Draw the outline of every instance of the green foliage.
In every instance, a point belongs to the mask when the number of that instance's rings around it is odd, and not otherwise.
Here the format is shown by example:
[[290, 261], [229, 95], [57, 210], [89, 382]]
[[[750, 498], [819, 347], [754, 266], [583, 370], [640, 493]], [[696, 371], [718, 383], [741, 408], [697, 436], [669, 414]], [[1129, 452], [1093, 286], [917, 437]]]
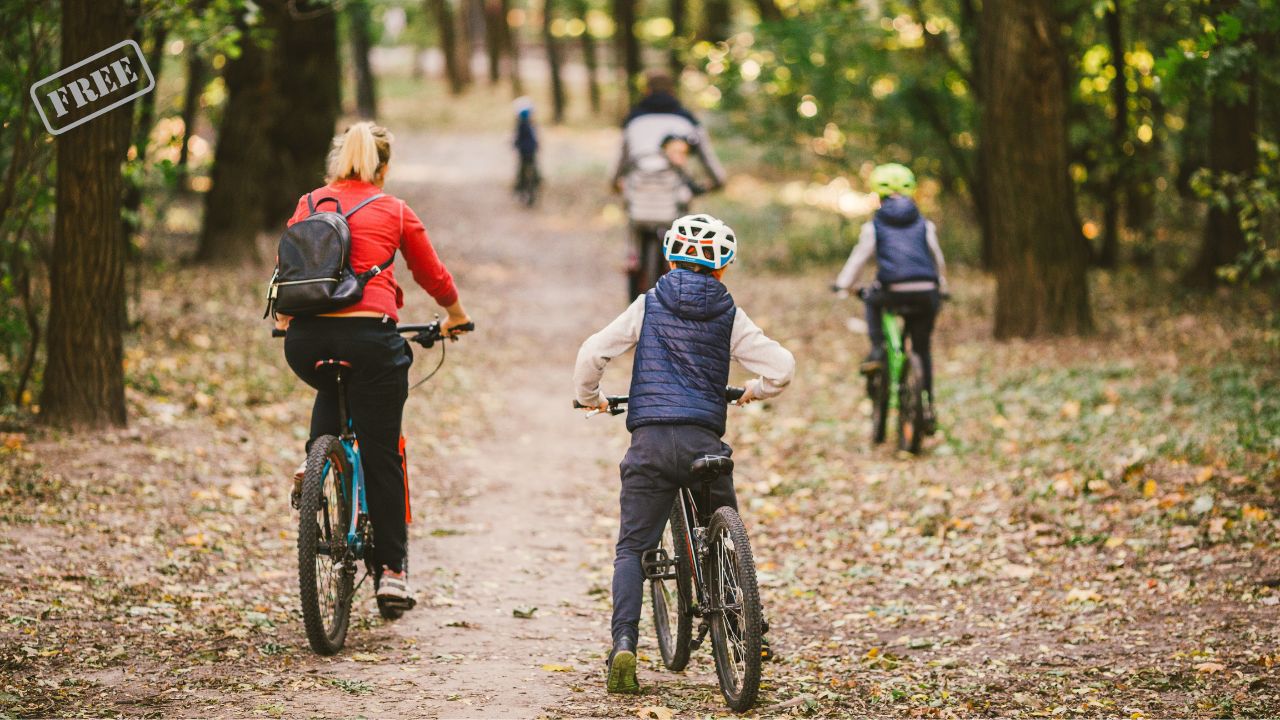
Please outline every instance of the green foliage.
[[1227, 281], [1252, 283], [1263, 279], [1280, 277], [1280, 240], [1277, 235], [1277, 222], [1280, 217], [1280, 151], [1275, 142], [1261, 141], [1259, 149], [1260, 161], [1255, 174], [1213, 173], [1206, 169], [1199, 170], [1192, 180], [1192, 184], [1198, 195], [1219, 209], [1236, 213], [1246, 241], [1246, 249], [1235, 261], [1218, 269], [1219, 275]]
[[40, 311], [31, 286], [42, 276], [41, 256], [48, 250], [53, 219], [54, 192], [53, 175], [54, 145], [37, 114], [28, 92], [30, 85], [54, 71], [57, 58], [57, 7], [42, 3], [24, 3], [7, 0], [0, 4], [0, 24], [7, 28], [7, 39], [0, 47], [4, 59], [0, 63], [0, 159], [0, 247], [0, 371], [0, 406], [10, 407], [21, 402], [30, 382], [40, 323]]

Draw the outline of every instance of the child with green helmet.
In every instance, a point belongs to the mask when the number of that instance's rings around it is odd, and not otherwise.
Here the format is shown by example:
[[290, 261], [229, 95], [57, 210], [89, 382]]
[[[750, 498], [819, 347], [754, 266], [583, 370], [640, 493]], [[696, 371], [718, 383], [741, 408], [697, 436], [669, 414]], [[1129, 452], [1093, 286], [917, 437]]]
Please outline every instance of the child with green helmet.
[[930, 338], [943, 291], [946, 287], [944, 258], [938, 242], [936, 225], [922, 216], [913, 199], [916, 189], [916, 178], [910, 169], [899, 163], [878, 165], [869, 176], [870, 185], [880, 198], [880, 207], [871, 219], [862, 226], [858, 242], [837, 278], [834, 288], [843, 293], [855, 284], [870, 259], [875, 258], [877, 269], [875, 281], [864, 294], [868, 332], [872, 347], [860, 369], [867, 374], [881, 370], [885, 360], [882, 314], [887, 306], [908, 316], [907, 330], [913, 348], [922, 360], [924, 388], [927, 396], [925, 430], [932, 434], [935, 425]]

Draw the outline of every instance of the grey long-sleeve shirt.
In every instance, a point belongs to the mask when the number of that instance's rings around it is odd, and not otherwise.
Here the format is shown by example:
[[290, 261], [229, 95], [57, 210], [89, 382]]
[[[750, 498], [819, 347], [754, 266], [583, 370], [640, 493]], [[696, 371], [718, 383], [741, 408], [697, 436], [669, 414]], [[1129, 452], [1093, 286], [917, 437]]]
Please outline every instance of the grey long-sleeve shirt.
[[[584, 405], [594, 407], [602, 402], [600, 383], [606, 366], [609, 361], [633, 348], [638, 342], [645, 313], [645, 296], [641, 295], [627, 309], [607, 326], [586, 340], [581, 347], [575, 364], [574, 381], [577, 400]], [[747, 384], [752, 396], [758, 399], [768, 399], [781, 393], [794, 377], [795, 361], [793, 355], [778, 343], [766, 336], [741, 308], [736, 308], [730, 343], [731, 357], [749, 371], [760, 376]]]
[[[836, 279], [836, 286], [845, 291], [854, 286], [870, 259], [874, 257], [876, 245], [876, 233], [874, 223], [869, 221], [862, 225], [859, 236], [859, 240]], [[936, 226], [932, 221], [926, 221], [926, 241], [937, 266], [940, 288], [946, 290], [945, 272], [945, 261], [939, 244]], [[914, 282], [901, 284], [905, 287], [893, 286], [902, 290], [918, 289], [910, 286], [922, 285], [921, 283]]]

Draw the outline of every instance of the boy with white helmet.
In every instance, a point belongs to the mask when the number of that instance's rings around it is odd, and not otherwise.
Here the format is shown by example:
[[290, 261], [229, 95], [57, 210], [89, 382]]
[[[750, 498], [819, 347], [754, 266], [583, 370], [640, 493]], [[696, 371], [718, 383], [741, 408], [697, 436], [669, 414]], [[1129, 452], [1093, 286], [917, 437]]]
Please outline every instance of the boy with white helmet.
[[[737, 257], [736, 238], [731, 228], [713, 217], [701, 213], [677, 219], [664, 236], [664, 255], [672, 267], [651, 290], [637, 298], [622, 315], [584, 342], [578, 354], [574, 375], [577, 401], [589, 410], [609, 408], [599, 389], [607, 362], [635, 347], [626, 426], [632, 434], [632, 443], [621, 464], [621, 521], [614, 562], [612, 638], [607, 689], [611, 692], [638, 692], [635, 655], [644, 579], [640, 556], [657, 545], [679, 488], [688, 482], [688, 471], [693, 460], [708, 455], [730, 456], [731, 448], [722, 441], [726, 418], [725, 392], [732, 359], [759, 376], [748, 383], [739, 404], [775, 397], [791, 382], [795, 359], [785, 348], [766, 336], [737, 305], [721, 281], [729, 263]], [[710, 483], [712, 505], [706, 512], [737, 504], [731, 474]]]

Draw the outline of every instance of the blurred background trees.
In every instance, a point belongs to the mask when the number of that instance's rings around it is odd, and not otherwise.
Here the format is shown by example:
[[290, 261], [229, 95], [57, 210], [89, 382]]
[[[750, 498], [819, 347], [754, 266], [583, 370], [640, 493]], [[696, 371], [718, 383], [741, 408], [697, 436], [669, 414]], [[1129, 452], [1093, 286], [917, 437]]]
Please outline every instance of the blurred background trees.
[[[1094, 326], [1089, 280], [1098, 271], [1136, 273], [1196, 290], [1251, 284], [1275, 288], [1280, 259], [1277, 242], [1280, 22], [1278, 0], [521, 0], [124, 0], [116, 34], [140, 40], [160, 87], [109, 122], [130, 125], [124, 149], [102, 144], [73, 169], [77, 183], [58, 183], [83, 140], [74, 132], [55, 141], [42, 128], [26, 89], [93, 43], [62, 16], [101, 5], [87, 0], [46, 3], [0, 0], [1, 53], [0, 200], [0, 399], [6, 416], [31, 415], [43, 393], [52, 423], [123, 423], [118, 390], [123, 372], [87, 373], [59, 366], [73, 341], [64, 325], [84, 304], [62, 293], [68, 278], [58, 246], [85, 232], [126, 279], [89, 301], [102, 316], [107, 364], [130, 326], [125, 298], [142, 282], [139, 267], [176, 261], [261, 268], [264, 248], [305, 190], [320, 181], [327, 144], [345, 117], [398, 119], [396, 97], [438, 110], [462, 93], [491, 93], [497, 107], [523, 92], [536, 96], [540, 122], [578, 127], [616, 124], [640, 91], [645, 69], [665, 68], [682, 78], [682, 100], [707, 119], [730, 158], [761, 157], [775, 177], [803, 184], [799, 203], [825, 207], [836, 231], [806, 240], [826, 259], [847, 253], [855, 222], [874, 207], [863, 180], [877, 162], [906, 162], [923, 180], [921, 201], [939, 222], [952, 257], [992, 271], [997, 281], [992, 330], [999, 338], [1087, 332]], [[65, 214], [87, 177], [104, 183], [119, 174], [119, 184], [103, 184], [92, 213]], [[85, 413], [57, 411], [70, 390], [93, 399]], [[107, 229], [106, 217], [119, 217], [119, 235]]]

